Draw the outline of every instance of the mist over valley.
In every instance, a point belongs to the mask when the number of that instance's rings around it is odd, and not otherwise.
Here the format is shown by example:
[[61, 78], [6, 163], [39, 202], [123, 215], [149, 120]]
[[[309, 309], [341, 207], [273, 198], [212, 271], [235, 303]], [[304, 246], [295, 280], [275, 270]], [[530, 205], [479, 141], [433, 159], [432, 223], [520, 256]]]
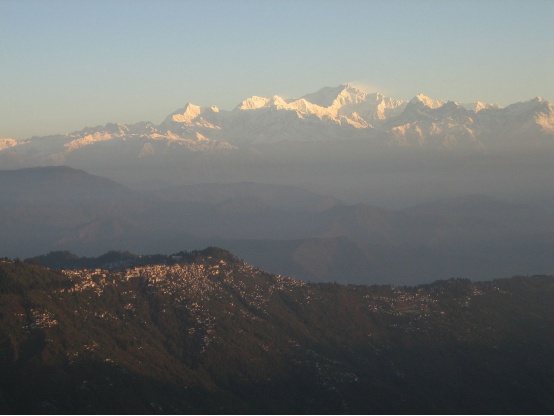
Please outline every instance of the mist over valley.
[[160, 125], [144, 122], [131, 125], [109, 124], [62, 135], [7, 141], [0, 153], [0, 175], [2, 222], [1, 255], [24, 258], [66, 249], [81, 255], [98, 255], [110, 250], [165, 254], [212, 245], [224, 247], [245, 260], [268, 271], [305, 280], [371, 284], [375, 283], [416, 284], [454, 276], [483, 280], [519, 274], [553, 273], [554, 267], [550, 254], [554, 241], [554, 164], [554, 110], [550, 103], [539, 98], [505, 107], [477, 102], [463, 105], [433, 100], [421, 94], [408, 102], [365, 92], [348, 84], [293, 99], [250, 97], [230, 111], [190, 104], [168, 116]]
[[554, 414], [554, 69], [554, 2], [498, 2], [391, 1], [309, 2], [143, 1], [1, 1], [0, 9], [0, 153], [0, 414]]

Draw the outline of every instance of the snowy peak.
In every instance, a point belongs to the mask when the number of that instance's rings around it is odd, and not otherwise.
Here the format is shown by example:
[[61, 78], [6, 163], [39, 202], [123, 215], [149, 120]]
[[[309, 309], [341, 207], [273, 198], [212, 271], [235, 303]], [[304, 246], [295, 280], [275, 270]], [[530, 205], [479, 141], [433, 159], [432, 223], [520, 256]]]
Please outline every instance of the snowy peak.
[[202, 127], [210, 129], [218, 129], [220, 127], [205, 119], [205, 117], [209, 117], [220, 112], [219, 108], [215, 105], [210, 107], [203, 107], [189, 103], [185, 107], [176, 111], [169, 115], [159, 127], [163, 130], [181, 129], [184, 127]]
[[530, 101], [530, 106], [534, 111], [534, 115], [533, 117], [538, 126], [542, 129], [543, 132], [550, 133], [554, 133], [554, 106], [549, 102], [545, 100], [540, 97], [536, 97], [536, 98]]
[[353, 100], [353, 104], [346, 104], [338, 109], [338, 114], [347, 116], [352, 115], [355, 113], [366, 120], [370, 124], [379, 124], [388, 118], [400, 114], [404, 108], [406, 104], [403, 100], [397, 100], [387, 97], [386, 97], [379, 93], [364, 94], [363, 100]]
[[418, 106], [422, 105], [429, 108], [434, 109], [441, 107], [445, 103], [442, 101], [438, 100], [434, 100], [420, 93], [410, 100], [410, 104]]
[[321, 117], [328, 114], [325, 109], [302, 98], [297, 100], [296, 100], [289, 103], [282, 107], [285, 109], [296, 111], [299, 116], [308, 115], [317, 115]]
[[[124, 164], [136, 159], [149, 159], [170, 154], [184, 154], [192, 152], [225, 151], [236, 149], [236, 147], [226, 142], [209, 138], [194, 129], [181, 130], [177, 129], [164, 131], [148, 122], [141, 122], [128, 125], [113, 123], [109, 123], [103, 126], [90, 127], [64, 135], [57, 135], [41, 137], [34, 137], [24, 140], [0, 139], [0, 159], [4, 166], [18, 167], [25, 166], [41, 166], [79, 163], [89, 157], [93, 159], [97, 158], [100, 165], [104, 163], [103, 159], [117, 160]], [[183, 114], [194, 114], [194, 106], [187, 106]]]
[[202, 111], [202, 107], [195, 105], [191, 103], [188, 103], [183, 110], [179, 111], [179, 113], [172, 115], [172, 120], [179, 123], [192, 124], [193, 120], [200, 115]]
[[250, 110], [257, 109], [265, 107], [269, 100], [268, 98], [256, 96], [253, 96], [241, 102], [237, 107], [237, 109], [242, 110]]
[[[344, 84], [337, 87], [326, 87], [314, 93], [308, 94], [298, 99], [287, 99], [277, 96], [269, 98], [253, 96], [240, 103], [233, 111], [266, 109], [294, 111], [298, 119], [314, 118], [336, 124], [344, 124], [359, 128], [371, 128], [375, 122], [381, 121], [392, 115], [396, 114], [394, 110], [405, 105], [404, 101], [394, 100], [377, 93], [369, 94], [350, 84]], [[396, 112], [400, 112], [401, 108]]]
[[513, 116], [524, 116], [533, 114], [537, 115], [541, 114], [547, 116], [552, 115], [554, 112], [553, 107], [551, 103], [539, 97], [533, 99], [528, 101], [515, 103], [508, 106], [502, 110], [506, 112]]
[[[14, 160], [32, 154], [61, 163], [72, 153], [87, 147], [98, 148], [141, 146], [141, 157], [163, 152], [177, 147], [195, 151], [243, 147], [259, 144], [272, 144], [282, 142], [309, 142], [367, 140], [386, 145], [451, 148], [464, 146], [478, 149], [511, 145], [529, 137], [525, 144], [554, 145], [554, 109], [551, 103], [539, 97], [502, 108], [495, 104], [488, 104], [478, 101], [466, 104], [434, 100], [420, 93], [408, 102], [387, 97], [379, 93], [367, 93], [349, 83], [334, 87], [326, 87], [298, 98], [286, 98], [276, 95], [270, 97], [250, 96], [230, 111], [222, 110], [215, 106], [205, 107], [189, 103], [184, 107], [172, 113], [158, 126], [145, 122], [127, 125], [114, 123], [89, 128], [63, 135], [19, 141], [6, 138], [0, 140], [0, 156], [7, 155]], [[48, 147], [56, 147], [54, 152]]]
[[356, 104], [365, 101], [367, 93], [357, 88], [350, 84], [344, 84], [337, 87], [325, 87], [314, 93], [308, 94], [302, 97], [302, 98], [311, 103], [323, 108], [336, 107], [341, 107], [347, 104]]
[[275, 95], [274, 97], [268, 98], [256, 96], [253, 96], [241, 102], [236, 108], [238, 110], [254, 110], [264, 108], [272, 108], [281, 109], [286, 108], [287, 103], [282, 97]]
[[297, 117], [301, 119], [310, 116], [315, 116], [320, 119], [336, 116], [336, 108], [334, 111], [320, 106], [311, 102], [304, 98], [296, 99], [285, 99], [279, 96], [275, 96], [268, 98], [256, 96], [253, 96], [240, 103], [235, 109], [235, 111], [247, 111], [267, 109], [291, 111], [296, 113]]
[[309, 102], [310, 102], [324, 108], [330, 107], [340, 94], [345, 89], [346, 85], [341, 85], [337, 87], [325, 87], [317, 91], [317, 92], [304, 95], [302, 98]]
[[133, 135], [147, 135], [156, 132], [156, 128], [151, 122], [141, 122], [127, 125], [118, 123], [108, 123], [104, 125], [100, 125], [95, 127], [88, 127], [84, 129], [70, 133], [66, 136], [73, 138], [81, 138], [89, 136], [119, 137]]
[[480, 102], [482, 101], [475, 101], [477, 102], [468, 103], [464, 103], [458, 104], [461, 106], [467, 109], [476, 113], [482, 110], [489, 109], [496, 109], [501, 108], [495, 103], [491, 104]]
[[343, 89], [334, 101], [332, 106], [343, 106], [349, 104], [358, 104], [366, 101], [367, 93], [350, 84], [346, 84]]
[[554, 118], [551, 104], [540, 98], [502, 108], [495, 104], [488, 104], [478, 101], [467, 104], [459, 104], [453, 101], [443, 102], [420, 93], [408, 102], [387, 97], [379, 93], [368, 93], [350, 84], [343, 84], [336, 87], [326, 87], [298, 98], [286, 98], [276, 95], [270, 97], [252, 96], [244, 100], [231, 111], [223, 111], [190, 105], [172, 115], [169, 121], [161, 125], [167, 130], [180, 134], [195, 130], [211, 138], [240, 145], [266, 143], [276, 143], [282, 141], [310, 141], [343, 140], [351, 137], [359, 139], [370, 137], [380, 139], [389, 144], [412, 146], [425, 146], [452, 147], [467, 146], [481, 149], [490, 137], [502, 137], [539, 132], [554, 132]]
[[17, 141], [11, 138], [0, 138], [0, 150], [6, 149], [17, 145], [18, 143]]

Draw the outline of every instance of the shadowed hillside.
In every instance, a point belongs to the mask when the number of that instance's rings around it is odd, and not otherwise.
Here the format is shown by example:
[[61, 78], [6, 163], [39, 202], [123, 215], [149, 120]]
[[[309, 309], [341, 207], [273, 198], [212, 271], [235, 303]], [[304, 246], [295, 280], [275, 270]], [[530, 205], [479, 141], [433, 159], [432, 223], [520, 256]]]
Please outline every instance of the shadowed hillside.
[[443, 413], [552, 413], [554, 409], [553, 310], [554, 282], [553, 277], [517, 277], [486, 282], [453, 279], [412, 287], [310, 284], [260, 271], [217, 248], [147, 258], [113, 252], [99, 258], [80, 259], [67, 253], [57, 253], [57, 261], [85, 261], [114, 266], [113, 270], [99, 268], [54, 270], [29, 262], [2, 260], [0, 264], [0, 407], [3, 413]]

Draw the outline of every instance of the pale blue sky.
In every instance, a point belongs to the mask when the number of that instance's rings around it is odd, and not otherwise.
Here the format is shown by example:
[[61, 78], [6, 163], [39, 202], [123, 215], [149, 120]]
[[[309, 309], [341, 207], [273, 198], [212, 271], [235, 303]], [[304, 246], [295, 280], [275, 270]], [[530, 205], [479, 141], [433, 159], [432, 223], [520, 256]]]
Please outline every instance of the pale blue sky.
[[216, 105], [223, 109], [231, 109], [250, 95], [298, 97], [324, 87], [355, 82], [395, 98], [408, 99], [421, 92], [432, 98], [465, 102], [478, 100], [505, 105], [539, 96], [554, 102], [554, 0], [503, 0], [353, 1], [272, 1], [74, 0], [0, 0], [0, 137], [26, 138], [32, 136], [67, 132], [108, 122], [162, 121], [166, 115], [190, 101], [199, 105]]

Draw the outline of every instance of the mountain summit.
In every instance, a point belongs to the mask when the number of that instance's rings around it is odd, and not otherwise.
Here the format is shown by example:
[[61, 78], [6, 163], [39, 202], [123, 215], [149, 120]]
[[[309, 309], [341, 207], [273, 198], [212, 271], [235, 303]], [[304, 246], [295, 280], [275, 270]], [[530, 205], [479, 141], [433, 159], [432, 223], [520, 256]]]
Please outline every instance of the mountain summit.
[[[112, 123], [67, 134], [52, 136], [48, 146], [44, 137], [21, 140], [0, 138], [0, 161], [4, 161], [6, 153], [17, 166], [29, 166], [37, 163], [28, 160], [40, 158], [43, 164], [58, 163], [66, 159], [67, 152], [98, 142], [117, 142], [120, 137], [136, 138], [161, 141], [165, 143], [180, 141], [181, 150], [198, 151], [228, 150], [237, 147], [280, 142], [316, 142], [353, 139], [366, 140], [391, 146], [444, 148], [463, 147], [482, 149], [497, 145], [494, 140], [505, 136], [511, 144], [514, 138], [533, 135], [548, 136], [551, 143], [554, 132], [554, 112], [552, 104], [540, 97], [501, 108], [497, 104], [478, 101], [455, 104], [467, 110], [465, 118], [451, 117], [443, 107], [454, 101], [438, 100], [421, 93], [409, 100], [395, 99], [376, 92], [369, 93], [347, 82], [337, 86], [325, 87], [297, 98], [292, 98], [275, 95], [268, 97], [254, 95], [243, 100], [231, 110], [220, 110], [216, 105], [200, 106], [190, 102], [170, 114], [158, 125], [144, 122], [126, 126]], [[95, 133], [99, 134], [92, 140], [86, 136]], [[73, 140], [73, 145], [65, 145]], [[50, 154], [42, 154], [43, 150]]]
[[252, 96], [242, 101], [232, 111], [222, 110], [215, 106], [205, 107], [190, 103], [168, 115], [160, 125], [144, 122], [126, 125], [112, 123], [66, 134], [20, 140], [0, 139], [0, 164], [6, 168], [67, 164], [84, 169], [95, 158], [116, 163], [129, 159], [154, 160], [182, 160], [192, 153], [219, 154], [250, 152], [257, 146], [309, 143], [340, 143], [344, 147], [349, 142], [365, 143], [377, 147], [402, 147], [480, 151], [487, 149], [523, 146], [539, 148], [552, 147], [554, 134], [554, 109], [551, 103], [538, 97], [529, 101], [512, 104], [504, 108], [480, 102], [458, 104], [452, 101], [444, 102], [419, 94], [408, 102], [387, 97], [379, 93], [367, 93], [349, 83], [335, 87], [326, 87], [298, 98]]
[[[408, 102], [387, 97], [379, 93], [367, 93], [349, 83], [334, 87], [326, 87], [297, 99], [291, 99], [278, 96], [267, 97], [251, 96], [240, 103], [231, 111], [214, 112], [206, 108], [194, 113], [195, 119], [174, 118], [174, 122], [212, 129], [201, 131], [213, 139], [227, 141], [238, 146], [263, 143], [319, 141], [353, 139], [369, 139], [389, 145], [443, 148], [466, 147], [481, 149], [496, 145], [493, 139], [503, 136], [530, 135], [554, 136], [554, 112], [550, 103], [539, 98], [502, 108], [497, 105], [479, 102], [460, 104], [433, 99], [420, 93]], [[418, 137], [418, 141], [409, 140], [415, 133]], [[215, 134], [216, 127], [221, 131]]]

